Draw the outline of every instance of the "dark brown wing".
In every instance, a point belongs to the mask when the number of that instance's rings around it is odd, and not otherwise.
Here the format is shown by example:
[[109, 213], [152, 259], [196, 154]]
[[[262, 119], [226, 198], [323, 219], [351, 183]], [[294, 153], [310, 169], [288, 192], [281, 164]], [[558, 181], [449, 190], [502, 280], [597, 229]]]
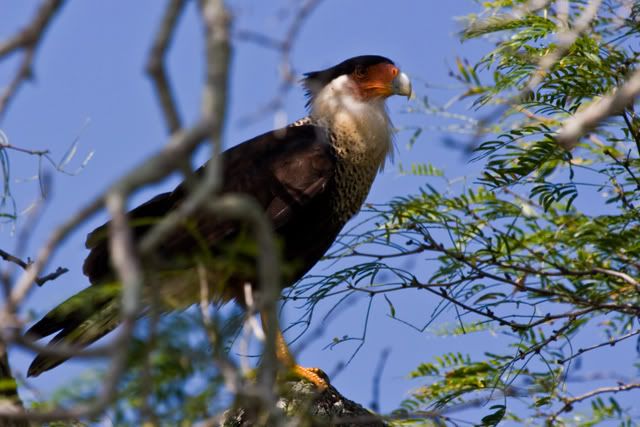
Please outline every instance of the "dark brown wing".
[[[223, 193], [239, 192], [252, 195], [263, 208], [277, 231], [282, 230], [308, 207], [313, 205], [332, 183], [335, 166], [335, 156], [331, 147], [326, 141], [325, 130], [311, 125], [306, 125], [272, 131], [242, 143], [224, 152], [222, 156], [223, 176]], [[182, 202], [186, 195], [185, 187], [181, 184], [173, 192], [161, 194], [129, 212], [129, 218], [134, 230], [134, 237], [139, 240], [152, 225]], [[83, 270], [93, 284], [106, 280], [112, 274], [109, 259], [107, 239], [107, 223], [90, 233], [85, 244], [91, 251], [84, 263]], [[207, 210], [192, 218], [198, 233], [212, 248], [220, 240], [234, 233], [236, 227], [234, 223], [217, 221]], [[193, 237], [183, 230], [174, 234], [161, 245], [162, 254], [170, 257], [176, 254], [187, 254], [195, 249]], [[196, 172], [201, 176], [203, 167]]]

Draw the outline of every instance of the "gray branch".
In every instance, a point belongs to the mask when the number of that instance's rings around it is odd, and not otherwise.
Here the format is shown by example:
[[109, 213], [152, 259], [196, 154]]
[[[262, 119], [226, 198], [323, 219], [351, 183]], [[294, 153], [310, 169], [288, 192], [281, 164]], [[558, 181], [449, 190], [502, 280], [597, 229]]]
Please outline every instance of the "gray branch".
[[24, 50], [23, 57], [18, 69], [14, 77], [4, 91], [0, 96], [0, 120], [6, 111], [8, 105], [15, 95], [22, 83], [32, 77], [32, 66], [34, 59], [36, 50], [54, 16], [60, 9], [65, 0], [47, 0], [43, 1], [32, 21], [26, 28], [4, 41], [0, 43], [0, 59], [18, 50]]

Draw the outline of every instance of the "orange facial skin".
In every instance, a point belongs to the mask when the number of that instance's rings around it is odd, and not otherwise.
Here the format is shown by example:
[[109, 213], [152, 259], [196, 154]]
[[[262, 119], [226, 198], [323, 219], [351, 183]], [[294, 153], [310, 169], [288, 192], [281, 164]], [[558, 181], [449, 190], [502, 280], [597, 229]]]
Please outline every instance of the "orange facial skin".
[[399, 69], [393, 64], [384, 63], [374, 65], [367, 68], [358, 68], [351, 74], [351, 78], [356, 82], [359, 92], [360, 97], [364, 100], [384, 99], [394, 94], [392, 83], [393, 79], [399, 74]]

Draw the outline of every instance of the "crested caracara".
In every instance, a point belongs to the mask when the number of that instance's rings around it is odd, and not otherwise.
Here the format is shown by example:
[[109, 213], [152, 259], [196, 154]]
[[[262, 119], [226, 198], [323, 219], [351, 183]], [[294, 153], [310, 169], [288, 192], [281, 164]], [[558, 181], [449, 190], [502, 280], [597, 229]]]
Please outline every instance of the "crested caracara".
[[[254, 197], [272, 223], [282, 251], [284, 286], [293, 285], [323, 256], [347, 221], [359, 211], [378, 172], [393, 149], [391, 123], [385, 107], [385, 99], [393, 95], [411, 96], [410, 78], [397, 68], [391, 60], [381, 56], [357, 56], [325, 70], [307, 73], [303, 81], [308, 97], [308, 116], [284, 128], [263, 134], [225, 151], [222, 155], [223, 179], [222, 193], [245, 193]], [[218, 302], [234, 299], [243, 304], [243, 285], [248, 282], [259, 291], [255, 267], [255, 246], [246, 227], [237, 222], [217, 219], [204, 209], [190, 218], [157, 248], [152, 259], [144, 260], [145, 287], [142, 306], [149, 307], [152, 291], [163, 312], [187, 307], [198, 301], [200, 290], [197, 267], [204, 264], [213, 299]], [[82, 266], [92, 285], [56, 307], [30, 328], [27, 334], [36, 339], [56, 334], [49, 345], [59, 342], [83, 346], [89, 345], [115, 328], [120, 319], [120, 299], [116, 292], [103, 292], [107, 285], [118, 281], [111, 266], [105, 223], [87, 236], [86, 245], [90, 252]], [[180, 205], [188, 194], [183, 183], [171, 192], [160, 194], [128, 213], [135, 240], [141, 239], [154, 223]], [[297, 375], [310, 380], [322, 389], [327, 383], [317, 374], [317, 370], [296, 365], [281, 334], [277, 330], [277, 352], [279, 359]], [[41, 354], [29, 366], [28, 376], [36, 376], [62, 363], [66, 359]]]

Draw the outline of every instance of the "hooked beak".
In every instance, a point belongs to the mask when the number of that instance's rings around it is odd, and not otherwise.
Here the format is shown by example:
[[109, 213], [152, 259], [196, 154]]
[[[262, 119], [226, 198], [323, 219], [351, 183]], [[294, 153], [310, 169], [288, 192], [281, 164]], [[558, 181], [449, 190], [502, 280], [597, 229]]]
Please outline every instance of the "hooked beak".
[[414, 95], [412, 88], [411, 81], [408, 76], [408, 75], [401, 71], [392, 81], [393, 94], [397, 95], [406, 96], [410, 99], [413, 99]]

